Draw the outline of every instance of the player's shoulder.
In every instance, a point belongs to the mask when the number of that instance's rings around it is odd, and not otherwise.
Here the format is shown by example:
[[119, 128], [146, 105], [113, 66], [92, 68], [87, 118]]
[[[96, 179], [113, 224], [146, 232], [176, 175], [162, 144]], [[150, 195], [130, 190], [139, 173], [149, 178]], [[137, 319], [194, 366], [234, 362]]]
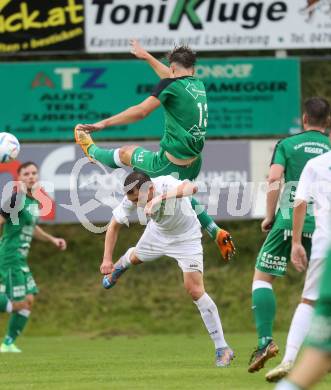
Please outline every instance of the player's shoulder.
[[175, 83], [177, 79], [175, 78], [164, 78], [155, 86], [151, 94], [151, 96], [157, 97], [166, 89], [174, 83]]
[[186, 88], [188, 84], [192, 83], [198, 83], [203, 85], [202, 81], [199, 79], [193, 76], [180, 76], [182, 77], [169, 78], [165, 78], [160, 81], [154, 88], [151, 95], [155, 97], [158, 97], [161, 93], [163, 91], [167, 89], [172, 89], [176, 90], [179, 89]]
[[134, 207], [134, 203], [128, 199], [127, 195], [125, 195], [122, 200], [120, 204], [120, 206], [127, 208], [129, 208]]
[[164, 175], [166, 176], [161, 176], [154, 178], [151, 179], [155, 186], [160, 188], [163, 186], [177, 186], [182, 182], [180, 181], [171, 175]]
[[278, 141], [277, 145], [275, 146], [282, 146], [286, 147], [288, 146], [292, 146], [296, 144], [300, 144], [306, 142], [312, 142], [317, 140], [321, 142], [325, 143], [326, 147], [331, 145], [328, 137], [326, 134], [319, 131], [303, 131], [301, 132], [296, 134], [290, 135]]
[[301, 139], [305, 138], [305, 134], [304, 132], [300, 132], [300, 133], [289, 135], [279, 140], [278, 143], [279, 145], [283, 145], [285, 146], [293, 143], [300, 142]]

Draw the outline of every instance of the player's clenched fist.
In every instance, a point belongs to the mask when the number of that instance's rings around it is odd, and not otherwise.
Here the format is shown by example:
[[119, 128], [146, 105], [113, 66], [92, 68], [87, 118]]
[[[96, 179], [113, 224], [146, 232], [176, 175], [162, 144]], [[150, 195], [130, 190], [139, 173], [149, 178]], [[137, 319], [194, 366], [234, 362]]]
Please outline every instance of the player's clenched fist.
[[103, 259], [103, 261], [100, 267], [100, 271], [103, 275], [107, 275], [112, 273], [114, 266], [112, 261], [108, 259]]
[[291, 256], [291, 261], [293, 265], [298, 272], [302, 272], [306, 270], [308, 263], [307, 255], [305, 249], [302, 244], [293, 243], [292, 245]]
[[146, 59], [148, 55], [148, 53], [140, 44], [137, 40], [130, 40], [131, 53], [140, 59]]

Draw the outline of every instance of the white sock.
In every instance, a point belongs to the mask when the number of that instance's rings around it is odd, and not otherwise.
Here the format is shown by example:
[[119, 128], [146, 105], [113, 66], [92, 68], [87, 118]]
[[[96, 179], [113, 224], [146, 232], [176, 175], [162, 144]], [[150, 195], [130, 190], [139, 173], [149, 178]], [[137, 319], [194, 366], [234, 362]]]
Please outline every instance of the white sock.
[[120, 149], [118, 148], [119, 149], [115, 149], [114, 154], [114, 161], [116, 165], [120, 168], [121, 167], [125, 167], [127, 166], [123, 163], [122, 162], [120, 158], [119, 153]]
[[132, 251], [136, 248], [129, 248], [125, 254], [119, 259], [118, 263], [120, 263], [123, 268], [129, 268], [132, 264], [130, 260], [130, 258]]
[[215, 349], [226, 347], [228, 346], [224, 338], [224, 336], [220, 318], [217, 307], [214, 302], [206, 292], [196, 301], [194, 301], [200, 312], [204, 323], [209, 333], [209, 334], [215, 345]]
[[273, 288], [272, 284], [271, 283], [260, 280], [255, 280], [252, 285], [252, 292], [258, 289], [267, 288], [272, 290]]
[[30, 316], [31, 312], [31, 311], [27, 309], [23, 309], [19, 311], [18, 310], [18, 314], [19, 314], [27, 318]]
[[296, 385], [285, 379], [280, 382], [279, 382], [275, 388], [275, 390], [301, 390], [299, 389], [301, 388]]
[[6, 312], [9, 313], [11, 313], [13, 309], [13, 306], [11, 301], [9, 300], [8, 300], [6, 308]]
[[310, 328], [312, 318], [313, 310], [312, 306], [304, 303], [300, 303], [297, 308], [293, 317], [287, 339], [286, 349], [284, 357], [282, 362], [287, 362], [292, 361], [294, 362], [301, 347], [305, 338], [307, 335]]

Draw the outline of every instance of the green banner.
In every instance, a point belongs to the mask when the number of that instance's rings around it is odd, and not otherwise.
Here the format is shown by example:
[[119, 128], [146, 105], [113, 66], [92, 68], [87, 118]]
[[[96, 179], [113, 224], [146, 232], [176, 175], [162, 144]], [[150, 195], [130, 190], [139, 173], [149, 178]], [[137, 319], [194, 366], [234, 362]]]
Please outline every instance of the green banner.
[[[0, 64], [0, 80], [2, 88], [1, 102], [0, 130], [14, 133], [21, 140], [69, 140], [73, 138], [72, 131], [76, 123], [93, 123], [123, 110], [142, 101], [149, 96], [158, 78], [145, 62], [133, 60], [103, 61], [8, 63]], [[202, 59], [196, 67], [196, 75], [203, 80], [206, 86], [209, 108], [207, 137], [267, 136], [294, 133], [298, 131], [300, 120], [300, 65], [297, 59], [248, 59], [230, 59], [232, 60]], [[107, 130], [96, 134], [97, 139], [127, 139], [158, 138], [162, 136], [164, 130], [163, 109], [158, 109], [147, 118], [140, 122]]]

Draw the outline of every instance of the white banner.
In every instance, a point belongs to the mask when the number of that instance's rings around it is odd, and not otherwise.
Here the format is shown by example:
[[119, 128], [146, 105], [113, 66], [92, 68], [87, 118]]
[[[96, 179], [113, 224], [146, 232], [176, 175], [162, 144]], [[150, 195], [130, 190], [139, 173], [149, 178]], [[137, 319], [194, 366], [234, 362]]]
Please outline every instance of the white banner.
[[263, 1], [233, 0], [85, 0], [86, 46], [88, 52], [127, 52], [129, 48], [129, 40], [133, 38], [139, 39], [144, 47], [151, 51], [167, 51], [176, 45], [187, 44], [197, 50], [211, 51], [222, 50], [325, 48], [331, 47], [331, 0], [293, 0], [283, 1], [267, 0]]

